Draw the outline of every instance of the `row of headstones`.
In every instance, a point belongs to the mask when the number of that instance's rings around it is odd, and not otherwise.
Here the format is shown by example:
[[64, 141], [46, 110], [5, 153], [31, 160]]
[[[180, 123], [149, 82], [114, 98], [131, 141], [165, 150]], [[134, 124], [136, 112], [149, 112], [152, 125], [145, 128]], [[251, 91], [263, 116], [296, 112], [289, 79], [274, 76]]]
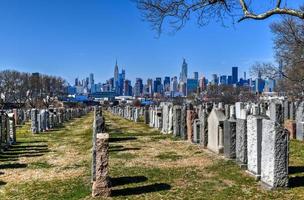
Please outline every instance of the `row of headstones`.
[[108, 168], [109, 162], [109, 134], [105, 132], [105, 119], [102, 114], [102, 108], [98, 106], [95, 106], [94, 109], [93, 131], [92, 140], [92, 173], [91, 177], [92, 187], [92, 196], [95, 197], [97, 196], [106, 197], [110, 196], [111, 192], [111, 187], [109, 176], [109, 166]]
[[[272, 188], [288, 186], [288, 132], [283, 128], [284, 121], [289, 120], [296, 119], [295, 123], [299, 123], [298, 119], [300, 119], [303, 112], [303, 103], [292, 103], [285, 101], [282, 102], [275, 101], [258, 104], [246, 103], [239, 102], [234, 105], [213, 104], [207, 103], [194, 107], [190, 104], [186, 105], [174, 105], [169, 102], [163, 102], [158, 106], [153, 106], [144, 109], [144, 121], [151, 127], [156, 128], [165, 134], [172, 134], [195, 143], [199, 143], [204, 147], [216, 153], [221, 154], [230, 159], [234, 159], [251, 174], [252, 174], [265, 185]], [[115, 109], [122, 110], [118, 107], [110, 110], [116, 115]]]
[[1, 141], [0, 151], [2, 152], [6, 150], [12, 145], [16, 143], [16, 131], [15, 118], [13, 113], [7, 112], [3, 110], [1, 111], [0, 112], [0, 143]]
[[128, 106], [117, 106], [109, 107], [109, 110], [116, 115], [118, 115], [119, 116], [135, 122], [138, 122], [140, 118], [140, 117], [144, 115], [144, 108], [142, 107], [135, 107], [127, 105]]
[[89, 112], [89, 108], [87, 107], [85, 108], [72, 108], [64, 109], [66, 108], [50, 109], [30, 109], [31, 129], [32, 133], [36, 133], [43, 132], [59, 127], [65, 122], [72, 120], [70, 119], [78, 118], [82, 116], [87, 114]]

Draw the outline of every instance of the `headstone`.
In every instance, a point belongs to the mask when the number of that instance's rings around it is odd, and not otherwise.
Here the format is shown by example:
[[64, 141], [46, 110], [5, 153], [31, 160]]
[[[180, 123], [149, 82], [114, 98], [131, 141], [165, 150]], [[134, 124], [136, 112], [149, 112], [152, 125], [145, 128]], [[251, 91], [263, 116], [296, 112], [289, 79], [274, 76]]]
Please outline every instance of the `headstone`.
[[200, 138], [200, 134], [201, 130], [200, 132], [201, 125], [201, 121], [199, 119], [195, 119], [193, 123], [193, 142], [196, 143], [200, 143], [201, 139]]
[[247, 120], [245, 119], [237, 119], [236, 124], [236, 162], [239, 164], [241, 168], [246, 169], [247, 167]]
[[253, 175], [258, 179], [260, 178], [261, 170], [261, 152], [262, 132], [262, 123], [263, 117], [259, 116], [249, 115], [247, 118], [247, 156], [248, 160], [247, 165], [248, 172]]
[[96, 167], [95, 172], [96, 170], [95, 180], [93, 181], [92, 192], [92, 196], [95, 197], [109, 197], [111, 193], [110, 181], [109, 176], [109, 146], [109, 134], [107, 133], [98, 133], [96, 137]]
[[287, 187], [288, 185], [288, 135], [287, 131], [282, 128], [281, 125], [271, 120], [263, 119], [262, 143], [261, 168], [261, 182], [270, 188]]
[[223, 123], [226, 118], [226, 117], [222, 111], [222, 110], [214, 108], [211, 112], [208, 118], [208, 143], [207, 148], [216, 153], [223, 153], [224, 143]]
[[296, 139], [300, 141], [304, 141], [304, 122], [297, 122], [296, 125]]
[[31, 112], [31, 129], [32, 133], [39, 133], [38, 126], [38, 110], [36, 109], [32, 109]]

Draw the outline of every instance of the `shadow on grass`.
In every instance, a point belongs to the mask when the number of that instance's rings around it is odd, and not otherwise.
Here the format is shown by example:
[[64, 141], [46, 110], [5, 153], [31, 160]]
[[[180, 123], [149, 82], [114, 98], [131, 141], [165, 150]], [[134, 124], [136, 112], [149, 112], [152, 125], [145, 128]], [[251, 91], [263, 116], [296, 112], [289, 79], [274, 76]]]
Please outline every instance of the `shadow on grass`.
[[0, 180], [0, 186], [6, 185], [6, 182]]
[[126, 141], [133, 140], [137, 140], [137, 138], [135, 137], [114, 137], [116, 138], [111, 138], [110, 137], [109, 142], [117, 142]]
[[144, 182], [148, 180], [147, 177], [143, 176], [127, 176], [123, 177], [118, 177], [109, 179], [111, 180], [111, 186], [113, 187], [123, 185], [129, 184], [136, 183]]
[[[38, 145], [32, 144], [35, 142], [20, 142], [15, 145], [12, 146], [8, 149], [2, 153], [0, 155], [0, 161], [16, 161], [18, 158], [23, 157], [38, 157], [43, 155], [48, 152], [49, 152], [48, 145], [44, 144], [36, 144]], [[28, 143], [30, 145], [25, 145]]]
[[164, 183], [156, 183], [154, 184], [148, 185], [135, 187], [129, 188], [120, 189], [112, 190], [112, 195], [110, 195], [114, 197], [117, 196], [123, 196], [134, 195], [138, 195], [147, 193], [163, 191], [172, 189], [170, 188], [172, 187], [168, 184]]
[[0, 164], [0, 169], [11, 169], [26, 168], [27, 166], [27, 164], [15, 163], [11, 163], [7, 164]]
[[290, 177], [289, 180], [289, 187], [293, 188], [297, 187], [301, 187], [304, 186], [304, 176], [297, 176], [295, 177]]
[[304, 166], [289, 166], [289, 170], [288, 168], [289, 174], [293, 174], [300, 173], [304, 172]]
[[140, 150], [140, 148], [122, 148], [118, 149], [111, 149], [108, 151], [112, 152], [115, 152], [128, 151]]
[[30, 141], [18, 141], [17, 140], [16, 145], [23, 144], [35, 143], [39, 143], [48, 142], [44, 140], [32, 140]]

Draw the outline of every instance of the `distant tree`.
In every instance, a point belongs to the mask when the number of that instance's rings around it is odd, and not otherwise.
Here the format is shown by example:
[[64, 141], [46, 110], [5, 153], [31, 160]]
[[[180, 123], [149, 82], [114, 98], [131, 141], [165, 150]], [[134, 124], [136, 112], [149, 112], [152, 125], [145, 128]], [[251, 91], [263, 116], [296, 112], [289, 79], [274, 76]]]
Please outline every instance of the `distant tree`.
[[[294, 96], [303, 95], [304, 87], [304, 20], [300, 20], [295, 18], [288, 17], [284, 17], [282, 21], [271, 24], [271, 29], [274, 34], [274, 47], [276, 54], [276, 59], [282, 63], [282, 75], [285, 80], [281, 82], [281, 86], [284, 87], [285, 91]], [[304, 8], [301, 9], [304, 10]]]
[[5, 70], [0, 72], [0, 93], [3, 104], [8, 103], [12, 103], [20, 106], [26, 104], [30, 107], [47, 107], [55, 101], [57, 97], [64, 94], [65, 81], [62, 78], [53, 76], [43, 75], [36, 76], [28, 73], [19, 72], [14, 70]]
[[[269, 1], [269, 3], [272, 8], [270, 9], [264, 4], [262, 2], [245, 0], [136, 0], [137, 6], [143, 13], [144, 19], [150, 22], [152, 26], [152, 28], [161, 33], [164, 24], [168, 24], [172, 26], [174, 30], [178, 30], [184, 27], [187, 21], [192, 17], [196, 18], [197, 22], [199, 26], [204, 26], [211, 20], [216, 20], [224, 23], [225, 19], [229, 18], [233, 21], [237, 16], [239, 22], [247, 19], [262, 20], [270, 17], [274, 15], [285, 15], [294, 16], [301, 19], [304, 19], [304, 12], [300, 9], [287, 8], [281, 0]], [[265, 7], [265, 11], [261, 13], [254, 12], [253, 10], [258, 9], [253, 5], [257, 5]], [[287, 0], [284, 2], [287, 3]]]
[[263, 79], [267, 77], [277, 80], [277, 85], [276, 90], [279, 91], [284, 92], [289, 95], [295, 97], [303, 95], [304, 87], [304, 20], [302, 20], [290, 17], [283, 17], [282, 21], [273, 23], [270, 27], [274, 35], [274, 43], [275, 57], [280, 66], [276, 66], [271, 63], [255, 63], [251, 68], [250, 72], [252, 76], [257, 77], [259, 73]]
[[253, 102], [257, 100], [257, 96], [253, 93], [251, 92], [249, 87], [242, 86], [234, 87], [231, 85], [208, 85], [205, 96], [210, 100], [208, 101], [218, 102], [222, 102], [226, 104], [232, 104], [238, 101], [249, 101]]
[[264, 79], [265, 78], [269, 78], [276, 79], [280, 77], [281, 75], [279, 68], [272, 63], [271, 62], [265, 63], [267, 62], [257, 62], [251, 66], [250, 71], [250, 75], [255, 78], [256, 78], [260, 77]]

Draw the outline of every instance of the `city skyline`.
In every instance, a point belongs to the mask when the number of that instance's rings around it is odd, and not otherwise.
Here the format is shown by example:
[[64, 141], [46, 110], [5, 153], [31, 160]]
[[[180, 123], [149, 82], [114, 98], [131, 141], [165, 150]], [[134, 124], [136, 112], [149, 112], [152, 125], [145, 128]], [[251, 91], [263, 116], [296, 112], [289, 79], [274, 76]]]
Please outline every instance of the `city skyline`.
[[21, 71], [46, 73], [64, 77], [68, 82], [72, 83], [75, 77], [94, 72], [96, 80], [106, 80], [112, 73], [112, 67], [117, 58], [122, 67], [128, 69], [129, 79], [134, 80], [139, 76], [145, 79], [149, 76], [154, 77], [162, 75], [179, 74], [180, 59], [187, 58], [191, 71], [203, 71], [208, 78], [215, 73], [228, 73], [231, 66], [238, 66], [245, 71], [256, 61], [273, 61], [273, 50], [272, 35], [268, 25], [281, 18], [275, 16], [267, 20], [258, 23], [249, 20], [226, 27], [214, 22], [203, 28], [199, 28], [192, 22], [188, 23], [186, 28], [173, 35], [165, 31], [158, 39], [156, 33], [150, 30], [149, 24], [143, 22], [140, 13], [132, 1], [105, 1], [91, 1], [87, 3], [83, 1], [75, 1], [71, 4], [61, 1], [50, 2], [33, 0], [25, 2], [15, 0], [8, 2], [0, 1], [0, 17], [5, 20], [0, 21], [3, 30], [0, 34], [0, 69], [13, 69]]

